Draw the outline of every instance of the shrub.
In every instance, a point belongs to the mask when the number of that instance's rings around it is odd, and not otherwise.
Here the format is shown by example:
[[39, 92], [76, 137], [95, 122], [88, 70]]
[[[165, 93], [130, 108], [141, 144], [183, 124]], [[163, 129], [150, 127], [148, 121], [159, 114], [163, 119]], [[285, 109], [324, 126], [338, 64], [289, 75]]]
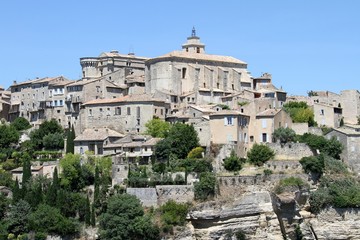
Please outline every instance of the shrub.
[[174, 202], [176, 201], [170, 200], [160, 207], [161, 217], [161, 221], [166, 225], [173, 225], [171, 226], [178, 225], [184, 225], [186, 220], [186, 216], [188, 211], [188, 205], [186, 204], [178, 203]]
[[243, 163], [245, 159], [242, 159], [237, 156], [234, 150], [232, 150], [230, 156], [225, 158], [223, 164], [224, 168], [229, 171], [237, 171], [241, 170], [242, 166], [242, 162]]
[[269, 176], [269, 175], [273, 174], [273, 171], [269, 169], [264, 169], [263, 172], [265, 176]]
[[31, 128], [31, 126], [28, 120], [23, 117], [17, 117], [11, 124], [15, 129], [19, 131], [24, 130]]
[[200, 174], [200, 177], [199, 182], [195, 183], [194, 190], [195, 195], [195, 199], [201, 200], [205, 200], [209, 198], [209, 197], [213, 197], [215, 195], [216, 179], [215, 174], [210, 172], [204, 172]]
[[248, 151], [247, 155], [248, 159], [249, 162], [258, 166], [260, 166], [264, 164], [267, 161], [274, 157], [275, 155], [274, 151], [271, 149], [266, 145], [261, 144], [257, 144], [255, 143], [252, 148]]
[[302, 164], [303, 169], [306, 173], [310, 173], [319, 175], [319, 177], [322, 175], [325, 167], [324, 160], [324, 156], [322, 155], [317, 156], [303, 157], [300, 161], [301, 166]]
[[276, 194], [279, 194], [286, 191], [291, 191], [298, 190], [309, 189], [309, 185], [302, 180], [301, 178], [293, 177], [288, 177], [290, 178], [281, 179], [280, 181], [275, 188], [275, 190], [274, 190]]
[[187, 158], [194, 159], [203, 158], [203, 154], [204, 150], [202, 147], [197, 147], [195, 148], [194, 148], [188, 153]]
[[278, 139], [280, 142], [281, 143], [293, 142], [296, 136], [296, 134], [294, 130], [290, 128], [285, 128], [282, 127], [278, 128], [274, 131], [273, 136], [276, 142]]

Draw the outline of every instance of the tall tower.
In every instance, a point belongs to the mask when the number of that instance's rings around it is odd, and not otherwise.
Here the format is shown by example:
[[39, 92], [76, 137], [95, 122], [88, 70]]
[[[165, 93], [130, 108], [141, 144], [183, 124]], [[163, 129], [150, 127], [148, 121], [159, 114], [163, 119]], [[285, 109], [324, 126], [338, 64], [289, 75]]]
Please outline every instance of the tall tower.
[[197, 35], [196, 37], [196, 32], [195, 27], [193, 27], [191, 36], [187, 38], [187, 42], [184, 44], [182, 46], [183, 51], [191, 53], [205, 53], [205, 46], [204, 44], [200, 42], [200, 38]]

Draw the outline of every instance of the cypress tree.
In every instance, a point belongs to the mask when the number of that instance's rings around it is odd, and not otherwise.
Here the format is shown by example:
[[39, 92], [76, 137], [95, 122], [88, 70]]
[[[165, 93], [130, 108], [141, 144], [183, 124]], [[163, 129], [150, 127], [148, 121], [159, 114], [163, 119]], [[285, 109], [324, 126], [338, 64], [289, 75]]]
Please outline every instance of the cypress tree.
[[12, 188], [13, 194], [13, 202], [15, 203], [19, 201], [22, 197], [21, 194], [22, 196], [21, 191], [19, 185], [18, 178], [16, 178], [13, 189]]
[[29, 154], [25, 152], [22, 157], [23, 164], [23, 168], [22, 183], [23, 187], [25, 187], [25, 185], [31, 178], [31, 169], [30, 156]]
[[88, 227], [91, 223], [91, 216], [90, 203], [88, 195], [86, 201], [85, 217], [85, 223]]
[[60, 187], [59, 182], [57, 170], [57, 168], [55, 167], [53, 175], [53, 181], [48, 190], [46, 196], [46, 200], [47, 204], [51, 206], [55, 206], [57, 205], [57, 201], [58, 191]]
[[74, 127], [72, 124], [72, 128], [67, 131], [67, 140], [66, 149], [66, 153], [74, 153], [74, 146], [75, 132]]
[[99, 200], [100, 192], [100, 183], [99, 170], [98, 166], [95, 167], [95, 171], [94, 188], [94, 205], [95, 203], [96, 207], [99, 207], [100, 205], [100, 198]]
[[95, 213], [95, 207], [93, 203], [91, 206], [91, 217], [90, 222], [91, 220], [91, 226], [93, 226], [93, 228], [96, 224]]

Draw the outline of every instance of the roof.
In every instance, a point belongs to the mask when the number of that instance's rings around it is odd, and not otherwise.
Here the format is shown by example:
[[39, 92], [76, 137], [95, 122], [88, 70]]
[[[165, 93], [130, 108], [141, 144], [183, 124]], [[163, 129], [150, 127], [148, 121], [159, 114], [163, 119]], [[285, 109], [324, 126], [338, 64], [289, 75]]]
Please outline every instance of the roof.
[[343, 135], [347, 135], [360, 136], [360, 125], [359, 127], [359, 131], [356, 131], [356, 129], [352, 129], [347, 127], [343, 127], [332, 129], [333, 130], [328, 133], [329, 134], [334, 131], [335, 131], [345, 134]]
[[124, 137], [124, 135], [108, 128], [98, 128], [96, 129], [85, 129], [84, 132], [77, 137], [76, 137], [74, 141], [94, 141], [98, 140], [102, 141], [109, 137], [116, 137], [120, 138]]
[[[31, 166], [31, 171], [40, 171], [43, 167], [44, 166]], [[10, 171], [13, 172], [23, 172], [23, 167], [19, 167], [17, 168], [16, 168]]]
[[[41, 83], [50, 82], [54, 81], [55, 82], [51, 84], [53, 85], [57, 84], [58, 85], [65, 85], [73, 81], [71, 81], [62, 76], [59, 76], [55, 77], [50, 77], [38, 78], [26, 81], [19, 83], [18, 83], [11, 85], [11, 87], [23, 85], [28, 84], [32, 84]], [[63, 80], [59, 83], [55, 83], [56, 81], [54, 80], [59, 80], [59, 79]], [[63, 83], [65, 84], [62, 84]]]
[[133, 54], [121, 54], [117, 51], [113, 50], [114, 51], [107, 52], [103, 52], [98, 56], [101, 57], [115, 57], [130, 58], [146, 60], [150, 58], [144, 57], [136, 56]]
[[229, 63], [242, 64], [248, 64], [245, 62], [230, 56], [213, 55], [201, 53], [194, 53], [183, 51], [173, 51], [169, 53], [155, 58], [149, 59], [148, 62], [157, 61], [162, 59], [173, 58], [184, 58], [189, 59], [206, 61], [221, 62]]
[[127, 78], [126, 79], [127, 83], [137, 82], [144, 83], [145, 81], [145, 76], [143, 75], [129, 75], [125, 77]]
[[[128, 135], [121, 139], [104, 146], [104, 148], [108, 148], [125, 147], [134, 147], [149, 146], [153, 146], [162, 139], [160, 138], [152, 138], [151, 136], [133, 135]], [[144, 139], [141, 141], [139, 141], [139, 139]]]
[[105, 104], [113, 103], [130, 102], [164, 102], [163, 100], [159, 99], [152, 98], [152, 97], [146, 94], [136, 94], [132, 95], [129, 95], [121, 97], [116, 98], [102, 99], [97, 99], [89, 101], [83, 104], [86, 105]]
[[280, 109], [268, 109], [264, 111], [259, 113], [256, 115], [257, 117], [264, 116], [271, 116], [271, 117], [276, 115], [282, 110]]
[[241, 113], [242, 112], [231, 110], [220, 110], [222, 111], [218, 111], [210, 114], [210, 117], [215, 116], [231, 115], [245, 115]]
[[212, 108], [215, 107], [217, 106], [215, 105], [208, 105], [204, 106], [194, 105], [190, 105], [189, 107], [204, 113], [212, 113], [217, 112]]

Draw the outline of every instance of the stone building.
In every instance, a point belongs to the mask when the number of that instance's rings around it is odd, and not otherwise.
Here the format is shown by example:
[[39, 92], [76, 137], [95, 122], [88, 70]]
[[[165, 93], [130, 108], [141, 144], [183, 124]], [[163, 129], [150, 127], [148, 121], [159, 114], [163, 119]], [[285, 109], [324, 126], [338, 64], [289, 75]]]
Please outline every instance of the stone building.
[[8, 120], [9, 113], [10, 107], [11, 92], [7, 91], [2, 87], [0, 85], [0, 119], [3, 119]]
[[122, 87], [117, 85], [103, 77], [89, 80], [83, 80], [77, 81], [67, 85], [66, 90], [66, 100], [65, 98], [67, 123], [69, 126], [73, 126], [77, 134], [81, 133], [87, 127], [84, 123], [84, 115], [82, 106], [86, 102], [97, 99], [111, 99], [120, 97], [126, 94], [124, 91], [125, 87]]
[[85, 128], [96, 128], [107, 127], [121, 133], [143, 133], [146, 129], [145, 124], [155, 116], [164, 120], [167, 113], [170, 107], [169, 104], [162, 100], [156, 99], [144, 94], [140, 95], [128, 95], [123, 97], [106, 99], [98, 99], [87, 102], [83, 104], [84, 108], [84, 113], [83, 115], [84, 119], [83, 123]]
[[281, 127], [287, 128], [287, 127], [291, 128], [292, 124], [292, 120], [288, 114], [284, 110], [280, 109], [269, 109], [264, 111], [257, 114], [256, 119], [254, 123], [250, 128], [250, 143], [268, 143], [273, 141], [272, 135], [275, 130]]
[[333, 129], [325, 136], [329, 139], [332, 137], [336, 137], [336, 138], [344, 147], [340, 157], [346, 163], [358, 174], [360, 174], [360, 125], [347, 125], [342, 127]]
[[20, 116], [26, 118], [32, 126], [39, 126], [44, 120], [56, 119], [62, 127], [66, 128], [68, 127], [67, 120], [65, 116], [65, 86], [73, 82], [61, 76], [59, 77], [36, 79], [19, 83], [14, 82], [14, 84], [10, 86], [11, 92], [11, 106], [9, 116], [9, 120], [11, 121]]
[[333, 128], [337, 128], [340, 127], [340, 123], [342, 118], [343, 118], [342, 112], [342, 108], [337, 106], [329, 105], [327, 104], [314, 102], [313, 106], [314, 114], [314, 120], [321, 126], [325, 126]]
[[120, 133], [110, 129], [106, 128], [94, 128], [92, 129], [85, 129], [80, 135], [75, 138], [74, 143], [74, 153], [84, 155], [87, 151], [91, 151], [92, 152], [96, 155], [104, 155], [104, 147], [113, 142], [124, 137], [124, 135]]
[[342, 114], [344, 118], [344, 122], [350, 124], [358, 124], [358, 118], [360, 115], [360, 92], [357, 90], [344, 90], [340, 92], [340, 99], [342, 110], [343, 108]]
[[98, 57], [84, 57], [80, 58], [80, 64], [82, 68], [82, 79], [87, 80], [95, 78], [106, 77], [106, 79], [113, 82], [118, 85], [124, 84], [125, 78], [130, 75], [144, 75], [145, 61], [149, 58], [135, 56], [134, 53], [124, 54], [120, 54], [118, 51], [114, 50], [113, 51], [101, 53]]
[[171, 102], [172, 109], [176, 110], [180, 107], [189, 104], [196, 104], [221, 103], [221, 97], [238, 92], [244, 89], [252, 89], [252, 81], [247, 69], [246, 63], [233, 57], [205, 54], [205, 45], [200, 42], [200, 38], [196, 34], [194, 28], [192, 34], [182, 46], [182, 51], [174, 51], [159, 57], [151, 58], [145, 62], [145, 79], [146, 93], [151, 94]]

